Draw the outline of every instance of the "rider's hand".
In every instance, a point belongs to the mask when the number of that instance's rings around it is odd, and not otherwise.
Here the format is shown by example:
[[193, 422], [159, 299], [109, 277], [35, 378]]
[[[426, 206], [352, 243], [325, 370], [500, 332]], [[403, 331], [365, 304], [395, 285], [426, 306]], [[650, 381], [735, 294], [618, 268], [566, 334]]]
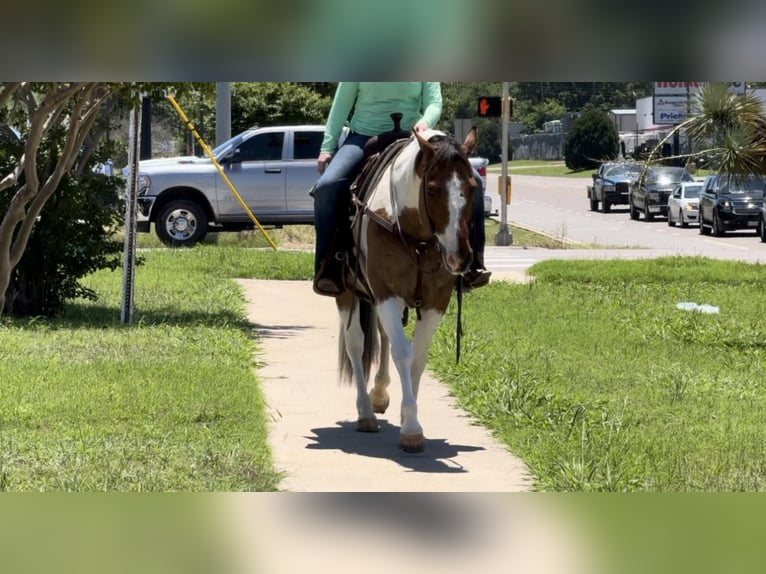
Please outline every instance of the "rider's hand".
[[321, 152], [318, 158], [318, 162], [317, 167], [318, 167], [318, 171], [320, 175], [324, 173], [334, 154], [327, 152]]
[[420, 132], [430, 129], [428, 125], [425, 121], [421, 120], [415, 124], [414, 129], [415, 131]]

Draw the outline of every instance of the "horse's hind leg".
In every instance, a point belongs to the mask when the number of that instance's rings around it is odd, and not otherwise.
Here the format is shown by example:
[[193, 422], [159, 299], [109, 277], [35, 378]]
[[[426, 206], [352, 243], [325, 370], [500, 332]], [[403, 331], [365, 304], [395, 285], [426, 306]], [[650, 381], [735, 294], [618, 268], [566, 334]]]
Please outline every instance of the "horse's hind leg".
[[374, 386], [370, 394], [370, 398], [372, 402], [373, 409], [375, 413], [383, 414], [387, 410], [390, 401], [387, 389], [390, 383], [390, 371], [389, 367], [390, 347], [390, 342], [384, 330], [379, 326], [380, 342], [380, 359], [377, 372], [374, 379]]
[[[359, 302], [355, 302], [353, 309], [353, 315], [349, 325], [349, 314], [352, 308], [342, 308], [339, 304], [339, 311], [341, 322], [341, 344], [350, 363], [351, 369], [351, 375], [357, 391], [356, 406], [358, 415], [357, 426], [357, 432], [379, 432], [379, 426], [373, 411], [371, 400], [367, 393], [367, 382], [365, 374], [363, 357], [365, 336], [364, 330], [360, 322]], [[342, 376], [345, 369], [341, 368]]]

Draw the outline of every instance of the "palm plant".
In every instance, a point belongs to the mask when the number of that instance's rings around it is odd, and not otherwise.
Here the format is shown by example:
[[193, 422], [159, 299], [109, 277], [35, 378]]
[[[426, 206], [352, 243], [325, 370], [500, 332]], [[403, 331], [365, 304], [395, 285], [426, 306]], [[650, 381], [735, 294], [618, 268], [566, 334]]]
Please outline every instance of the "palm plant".
[[751, 93], [737, 94], [730, 92], [726, 84], [716, 84], [710, 83], [701, 89], [690, 104], [693, 115], [675, 127], [653, 150], [648, 161], [657, 155], [662, 146], [679, 132], [684, 131], [697, 148], [694, 152], [684, 156], [690, 163], [704, 157], [709, 169], [721, 174], [735, 175], [748, 174], [766, 175], [766, 118], [762, 102]]

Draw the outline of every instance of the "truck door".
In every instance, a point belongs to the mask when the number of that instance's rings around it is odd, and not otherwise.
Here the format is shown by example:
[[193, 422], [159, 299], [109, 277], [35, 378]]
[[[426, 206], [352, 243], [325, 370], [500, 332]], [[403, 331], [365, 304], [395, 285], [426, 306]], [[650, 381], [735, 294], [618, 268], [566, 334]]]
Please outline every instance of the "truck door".
[[[283, 131], [270, 131], [255, 134], [243, 142], [235, 149], [226, 166], [226, 173], [248, 206], [257, 216], [266, 218], [270, 215], [283, 214], [286, 209], [285, 186], [286, 178], [283, 159], [285, 152], [285, 135]], [[219, 208], [222, 219], [231, 221], [248, 220], [248, 216], [222, 178], [217, 173], [216, 180]]]
[[293, 134], [291, 154], [292, 160], [286, 162], [286, 198], [287, 210], [293, 218], [306, 218], [311, 221], [313, 217], [313, 199], [308, 193], [320, 175], [317, 170], [317, 160], [324, 135], [324, 130], [295, 130]]

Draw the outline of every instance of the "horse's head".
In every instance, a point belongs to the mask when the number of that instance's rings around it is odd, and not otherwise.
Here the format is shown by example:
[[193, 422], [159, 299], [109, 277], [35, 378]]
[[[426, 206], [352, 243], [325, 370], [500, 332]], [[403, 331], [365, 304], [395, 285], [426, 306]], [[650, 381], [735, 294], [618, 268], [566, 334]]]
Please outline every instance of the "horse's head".
[[473, 202], [482, 200], [475, 197], [478, 187], [468, 157], [475, 147], [477, 142], [476, 129], [472, 128], [463, 144], [459, 144], [454, 138], [441, 134], [437, 135], [414, 133], [421, 149], [416, 164], [416, 174], [423, 180], [419, 211], [422, 218], [427, 217], [433, 232], [440, 246], [443, 264], [448, 271], [456, 275], [464, 273], [469, 267], [473, 258], [473, 252], [469, 243], [469, 232], [472, 222]]

